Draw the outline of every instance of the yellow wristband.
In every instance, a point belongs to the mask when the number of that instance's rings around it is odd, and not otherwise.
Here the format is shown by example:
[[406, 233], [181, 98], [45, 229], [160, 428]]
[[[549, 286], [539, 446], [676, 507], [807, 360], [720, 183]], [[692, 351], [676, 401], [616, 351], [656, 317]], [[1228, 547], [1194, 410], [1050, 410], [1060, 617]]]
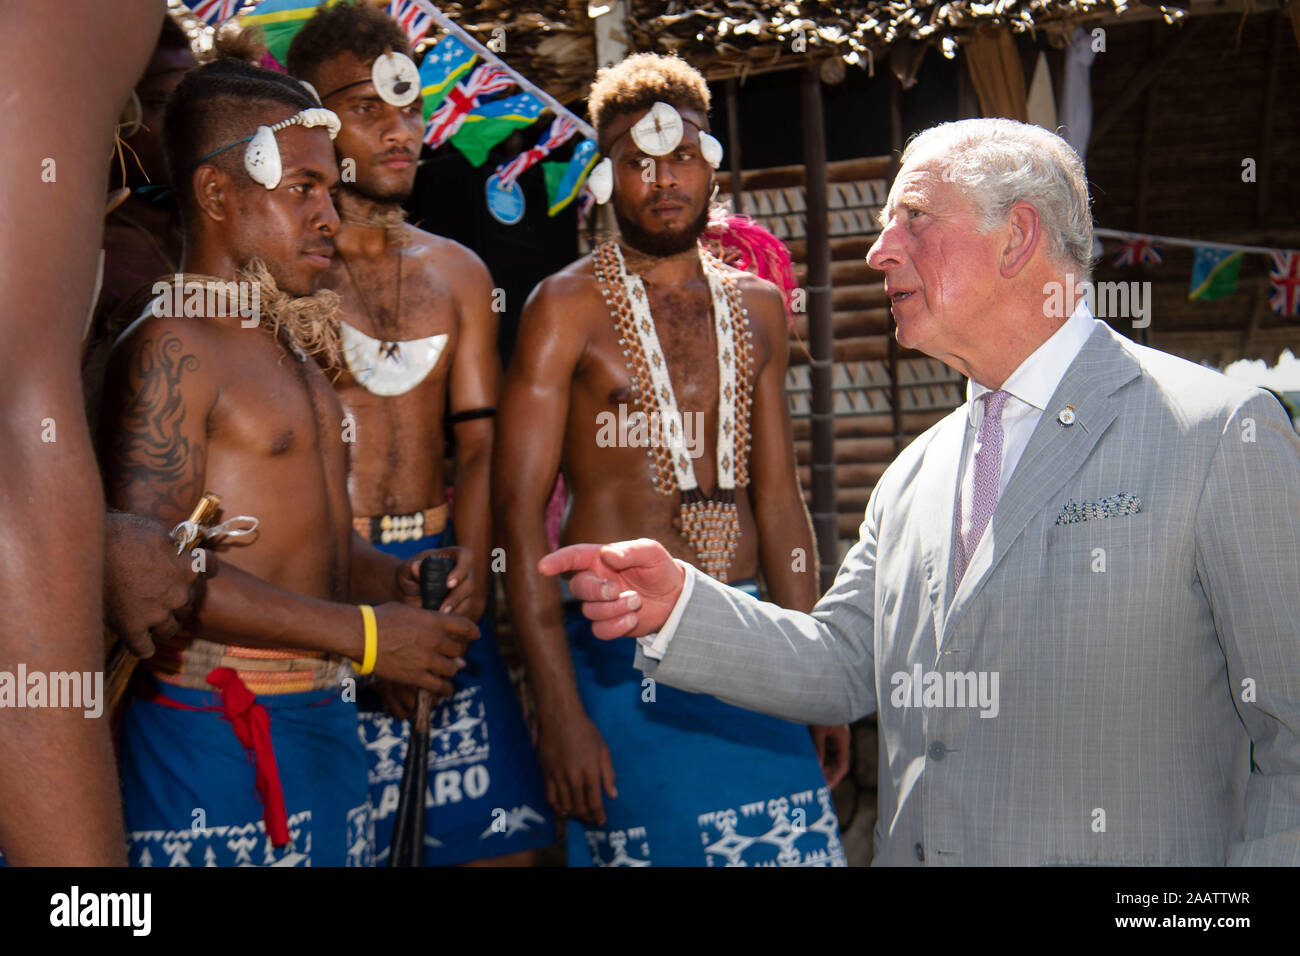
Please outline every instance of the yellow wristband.
[[358, 605], [363, 620], [365, 644], [362, 663], [358, 665], [354, 660], [351, 667], [360, 675], [367, 675], [373, 672], [377, 656], [377, 627], [373, 607], [368, 605]]

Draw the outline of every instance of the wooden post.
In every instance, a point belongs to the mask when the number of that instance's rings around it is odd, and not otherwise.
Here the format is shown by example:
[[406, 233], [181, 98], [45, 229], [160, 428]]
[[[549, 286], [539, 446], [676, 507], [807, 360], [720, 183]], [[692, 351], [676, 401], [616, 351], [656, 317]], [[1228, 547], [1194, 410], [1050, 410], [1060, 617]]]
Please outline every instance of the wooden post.
[[834, 416], [831, 386], [833, 353], [833, 335], [825, 136], [819, 72], [814, 64], [803, 71], [801, 79], [801, 111], [806, 203], [806, 245], [808, 322], [811, 362], [812, 412], [811, 416], [812, 448], [811, 468], [814, 530], [817, 538], [822, 591], [829, 589], [839, 565], [835, 466], [834, 459]]
[[[1151, 159], [1155, 128], [1157, 119], [1156, 106], [1160, 77], [1156, 75], [1152, 78], [1145, 92], [1144, 115], [1140, 139], [1136, 199], [1135, 230], [1143, 233], [1147, 228], [1147, 215], [1151, 168]], [[1149, 327], [1134, 330], [1130, 327], [1116, 330], [1132, 337], [1142, 345], [1154, 345]], [[1150, 48], [1159, 49], [1163, 36], [1160, 23], [1152, 22]], [[1147, 265], [1139, 263], [1136, 267], [1137, 274], [1145, 278], [1149, 274]], [[1107, 317], [1109, 321], [1115, 317]]]
[[[627, 55], [626, 30], [625, 26], [627, 13], [625, 0], [609, 0], [603, 4], [605, 11], [594, 19], [593, 25], [596, 53], [597, 68], [612, 66], [622, 60]], [[618, 232], [612, 202], [596, 208], [595, 231], [598, 235], [611, 236]]]
[[1273, 37], [1266, 77], [1265, 94], [1259, 123], [1260, 133], [1256, 171], [1257, 202], [1255, 212], [1255, 226], [1261, 226], [1273, 215], [1273, 221], [1280, 222], [1282, 218], [1276, 215], [1280, 210], [1271, 209], [1269, 200], [1270, 172], [1274, 122], [1273, 116], [1279, 82], [1278, 78], [1282, 39], [1284, 30], [1283, 13], [1279, 10], [1273, 16]]
[[742, 177], [741, 143], [738, 96], [738, 84], [735, 76], [725, 80], [725, 97], [728, 115], [728, 146], [733, 212], [740, 215], [744, 212]]

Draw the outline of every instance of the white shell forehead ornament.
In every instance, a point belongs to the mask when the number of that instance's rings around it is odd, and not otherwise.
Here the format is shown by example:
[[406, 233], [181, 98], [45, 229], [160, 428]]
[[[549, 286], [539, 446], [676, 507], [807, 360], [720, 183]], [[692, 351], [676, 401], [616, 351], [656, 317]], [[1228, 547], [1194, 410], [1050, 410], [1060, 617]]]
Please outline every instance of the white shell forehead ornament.
[[633, 141], [642, 152], [654, 156], [661, 156], [672, 152], [680, 144], [684, 131], [683, 118], [671, 104], [660, 101], [653, 104], [649, 110], [630, 130]]
[[398, 107], [405, 107], [414, 101], [420, 93], [420, 79], [418, 69], [412, 60], [403, 53], [391, 51], [377, 57], [372, 66], [372, 83], [377, 93], [385, 102]]
[[403, 53], [391, 50], [376, 57], [372, 64], [369, 78], [347, 83], [333, 90], [319, 98], [321, 102], [349, 89], [368, 83], [372, 84], [377, 95], [385, 102], [396, 107], [406, 107], [419, 96], [421, 89], [419, 71], [413, 61]]
[[[633, 140], [639, 149], [648, 155], [657, 156], [666, 155], [677, 148], [683, 137], [686, 122], [674, 106], [659, 100], [650, 109], [630, 130]], [[706, 131], [700, 129], [699, 140], [701, 155], [714, 170], [720, 165], [722, 154], [721, 143]]]
[[327, 127], [331, 140], [337, 136], [341, 125], [337, 115], [331, 110], [319, 107], [302, 110], [297, 114], [272, 126], [260, 126], [250, 139], [244, 153], [244, 166], [250, 177], [270, 191], [277, 187], [282, 176], [282, 162], [275, 133], [294, 125], [310, 128], [322, 126]]
[[[671, 104], [659, 100], [630, 130], [634, 143], [644, 153], [654, 156], [666, 155], [678, 147], [683, 137], [685, 120]], [[612, 194], [613, 182], [612, 161], [606, 156], [589, 174], [587, 184], [599, 204], [607, 203]], [[698, 139], [701, 156], [715, 170], [720, 166], [723, 154], [721, 142], [705, 130], [700, 130]]]

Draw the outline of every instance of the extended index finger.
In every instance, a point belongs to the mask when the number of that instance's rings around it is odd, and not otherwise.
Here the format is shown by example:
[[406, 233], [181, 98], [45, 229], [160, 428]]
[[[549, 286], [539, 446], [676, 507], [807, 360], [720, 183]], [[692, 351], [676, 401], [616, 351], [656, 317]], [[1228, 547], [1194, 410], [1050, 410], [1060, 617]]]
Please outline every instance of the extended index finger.
[[641, 538], [610, 543], [599, 548], [600, 560], [616, 571], [623, 571], [640, 567], [651, 567], [665, 560], [671, 560], [671, 556], [659, 541], [649, 538]]
[[538, 563], [539, 572], [549, 577], [572, 571], [591, 570], [600, 562], [601, 545], [584, 543], [563, 547], [542, 557]]

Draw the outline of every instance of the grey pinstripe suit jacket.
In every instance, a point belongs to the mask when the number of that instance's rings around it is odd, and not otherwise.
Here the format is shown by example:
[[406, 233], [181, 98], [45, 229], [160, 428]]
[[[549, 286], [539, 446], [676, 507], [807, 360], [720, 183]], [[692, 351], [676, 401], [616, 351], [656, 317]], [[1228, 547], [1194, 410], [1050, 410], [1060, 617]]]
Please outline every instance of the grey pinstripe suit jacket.
[[[879, 814], [875, 834], [876, 864], [1300, 864], [1300, 442], [1272, 396], [1166, 354], [1135, 345], [1099, 322], [1040, 420], [955, 594], [950, 587], [953, 502], [967, 418], [964, 406], [914, 441], [889, 468], [872, 494], [858, 541], [811, 617], [755, 601], [696, 572], [694, 592], [662, 663], [637, 655], [638, 667], [668, 684], [797, 721], [832, 725], [879, 713]], [[1063, 506], [1123, 493], [1140, 497], [1140, 513], [1057, 525]], [[980, 673], [991, 692], [996, 674], [997, 707], [958, 706]], [[926, 698], [910, 684], [919, 671], [939, 674], [950, 696]], [[1077, 409], [1077, 424], [1063, 428], [1054, 412], [1068, 403]]]

